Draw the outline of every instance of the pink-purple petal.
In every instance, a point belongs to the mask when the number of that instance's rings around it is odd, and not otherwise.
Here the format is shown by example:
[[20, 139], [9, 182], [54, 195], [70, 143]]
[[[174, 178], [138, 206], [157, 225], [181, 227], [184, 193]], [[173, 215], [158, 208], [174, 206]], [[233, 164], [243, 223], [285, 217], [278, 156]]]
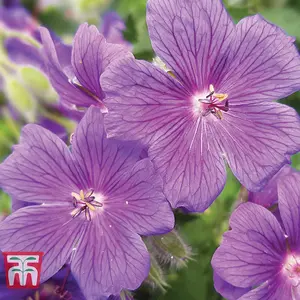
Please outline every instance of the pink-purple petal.
[[188, 104], [186, 100], [192, 96], [182, 86], [179, 82], [166, 73], [147, 62], [130, 59], [126, 59], [113, 64], [101, 77], [101, 84], [107, 94], [105, 103], [109, 110], [109, 115], [105, 117], [105, 126], [108, 132], [108, 137], [117, 136], [126, 139], [141, 139], [145, 142], [156, 141], [169, 130], [178, 122], [177, 118], [188, 114]]
[[47, 202], [54, 203], [54, 202], [62, 204], [72, 200], [71, 193], [80, 189], [81, 183], [81, 176], [77, 169], [74, 161], [65, 143], [54, 134], [47, 130], [37, 125], [28, 125], [23, 128], [19, 145], [15, 146], [13, 153], [0, 165], [0, 184], [3, 189], [13, 197], [23, 201], [41, 203]]
[[224, 114], [224, 119], [215, 123], [216, 138], [218, 140], [223, 153], [231, 169], [240, 182], [250, 191], [257, 191], [263, 187], [280, 169], [284, 164], [288, 163], [288, 155], [296, 153], [300, 148], [300, 120], [297, 112], [293, 109], [282, 104], [269, 102], [265, 103], [259, 103], [250, 105], [232, 106], [227, 114]]
[[226, 54], [232, 41], [234, 30], [234, 25], [231, 19], [220, 0], [213, 1], [199, 0], [148, 0], [147, 11], [147, 21], [149, 33], [153, 48], [156, 53], [175, 73], [177, 78], [189, 88], [193, 92], [197, 92], [199, 88], [207, 88], [213, 78], [224, 68], [227, 59]]
[[214, 273], [213, 277], [214, 281], [214, 286], [217, 292], [222, 295], [222, 296], [228, 300], [234, 300], [241, 299], [239, 298], [250, 290], [250, 288], [242, 288], [234, 286], [230, 284], [223, 279], [215, 272]]
[[282, 29], [265, 21], [260, 15], [243, 18], [236, 26], [236, 33], [235, 40], [232, 47], [228, 61], [229, 67], [226, 71], [219, 74], [220, 78], [216, 80], [220, 84], [215, 84], [218, 90], [228, 94], [231, 103], [237, 103], [241, 105], [258, 100], [267, 100], [271, 101], [283, 98], [299, 90], [300, 86], [300, 57], [297, 49], [294, 44], [295, 39], [285, 34]]
[[72, 54], [72, 63], [75, 75], [81, 84], [101, 100], [105, 97], [100, 85], [100, 76], [109, 64], [115, 60], [125, 58], [131, 55], [125, 47], [118, 45], [108, 44], [103, 35], [99, 33], [98, 29], [94, 26], [89, 27], [87, 23], [80, 26], [75, 36]]
[[230, 219], [230, 225], [232, 230], [224, 234], [222, 243], [215, 253], [212, 260], [212, 265], [214, 269], [224, 280], [233, 285], [239, 287], [246, 288], [259, 285], [276, 275], [280, 271], [285, 255], [285, 249], [286, 247], [284, 233], [275, 217], [266, 209], [258, 205], [251, 203], [247, 203], [239, 206]]
[[255, 192], [249, 192], [248, 201], [251, 202], [261, 205], [267, 208], [271, 208], [270, 207], [278, 202], [278, 183], [284, 180], [286, 180], [286, 176], [293, 173], [293, 170], [290, 165], [285, 165], [284, 167], [280, 169], [278, 173], [277, 173], [271, 178], [267, 184], [261, 191]]
[[174, 227], [174, 216], [171, 207], [162, 191], [162, 182], [149, 159], [143, 159], [135, 164], [131, 171], [124, 175], [114, 187], [113, 191], [108, 196], [107, 204], [105, 208], [109, 214], [113, 216], [117, 222], [129, 229], [142, 235], [161, 234], [168, 232]]
[[299, 233], [300, 225], [300, 172], [295, 171], [284, 179], [278, 183], [278, 189], [279, 207], [280, 213], [287, 236], [289, 246], [292, 251], [300, 249], [300, 231]]
[[274, 276], [260, 286], [255, 288], [242, 296], [239, 300], [276, 300], [299, 299], [300, 293], [295, 290], [294, 294], [292, 291], [293, 288], [290, 283], [288, 279], [283, 277], [279, 274]]
[[149, 155], [158, 171], [162, 176], [164, 183], [164, 191], [168, 199], [171, 203], [173, 207], [183, 207], [188, 210], [202, 212], [206, 210], [218, 196], [224, 187], [226, 180], [226, 170], [224, 160], [221, 154], [221, 150], [216, 142], [210, 127], [208, 123], [201, 117], [197, 120], [191, 120], [187, 117], [181, 119], [156, 143], [149, 148]]
[[97, 217], [90, 226], [88, 226], [81, 244], [73, 258], [71, 264], [72, 273], [79, 284], [83, 293], [87, 299], [98, 299], [99, 295], [119, 294], [122, 289], [136, 290], [147, 276], [150, 268], [150, 256], [142, 240], [137, 234], [132, 232], [105, 216], [103, 215]]
[[143, 148], [136, 142], [132, 142], [120, 141], [112, 139], [107, 139], [103, 124], [103, 116], [99, 108], [91, 106], [88, 110], [78, 126], [74, 135], [72, 143], [72, 153], [81, 168], [81, 171], [85, 180], [86, 188], [92, 188], [95, 190], [100, 190], [104, 193], [109, 192], [114, 186], [120, 176], [131, 169], [135, 162], [139, 160]]
[[[45, 70], [52, 84], [52, 85], [59, 95], [62, 101], [69, 105], [89, 106], [95, 103], [95, 101], [79, 89], [78, 89], [68, 81], [74, 79], [67, 76], [70, 75], [70, 68], [64, 68], [65, 66], [58, 57], [58, 52], [59, 54], [62, 48], [61, 44], [55, 45], [49, 32], [46, 28], [41, 27], [40, 32], [43, 45], [44, 56], [45, 66]], [[64, 56], [66, 53], [64, 51]], [[63, 61], [66, 63], [66, 60]]]

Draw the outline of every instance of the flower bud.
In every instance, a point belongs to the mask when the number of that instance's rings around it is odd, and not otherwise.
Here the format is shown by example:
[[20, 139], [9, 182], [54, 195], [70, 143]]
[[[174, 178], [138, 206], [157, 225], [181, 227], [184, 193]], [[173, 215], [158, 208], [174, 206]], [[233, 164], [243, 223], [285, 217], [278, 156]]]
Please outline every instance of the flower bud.
[[192, 254], [189, 246], [185, 244], [185, 243], [178, 233], [177, 231], [173, 230], [167, 234], [147, 237], [147, 243], [150, 252], [154, 254], [158, 261], [164, 264], [170, 264], [171, 266], [180, 267], [185, 266], [186, 262], [190, 259]]
[[149, 285], [153, 288], [157, 288], [164, 292], [166, 291], [166, 287], [168, 287], [163, 271], [156, 259], [151, 254], [151, 266], [150, 271], [148, 277], [145, 282], [145, 283]]

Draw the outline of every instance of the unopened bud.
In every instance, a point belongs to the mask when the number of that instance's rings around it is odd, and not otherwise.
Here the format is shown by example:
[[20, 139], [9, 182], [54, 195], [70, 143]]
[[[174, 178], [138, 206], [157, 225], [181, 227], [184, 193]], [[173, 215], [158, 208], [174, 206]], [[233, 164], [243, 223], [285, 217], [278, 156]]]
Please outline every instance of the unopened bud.
[[164, 264], [169, 264], [176, 267], [181, 267], [185, 266], [187, 261], [191, 259], [192, 254], [191, 249], [183, 240], [180, 236], [177, 231], [174, 230], [164, 235], [151, 236], [147, 237], [147, 244], [149, 248], [150, 253], [153, 253], [160, 262]]
[[155, 258], [152, 255], [151, 260], [151, 266], [150, 271], [148, 277], [145, 282], [145, 283], [149, 285], [153, 288], [157, 288], [161, 290], [163, 293], [165, 292], [168, 285], [167, 283], [162, 269]]

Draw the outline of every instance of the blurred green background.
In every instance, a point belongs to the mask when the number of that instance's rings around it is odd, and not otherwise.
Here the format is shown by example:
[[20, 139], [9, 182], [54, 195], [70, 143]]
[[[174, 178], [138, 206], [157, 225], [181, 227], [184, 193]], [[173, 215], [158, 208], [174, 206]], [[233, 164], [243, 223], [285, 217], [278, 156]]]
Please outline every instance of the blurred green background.
[[[223, 299], [214, 291], [210, 261], [213, 253], [220, 242], [222, 233], [227, 229], [228, 218], [241, 196], [241, 187], [232, 174], [228, 171], [228, 179], [225, 189], [212, 206], [204, 214], [186, 215], [177, 213], [177, 229], [185, 241], [192, 248], [192, 259], [188, 262], [186, 267], [163, 274], [169, 285], [162, 294], [161, 289], [149, 288], [142, 288], [137, 295], [137, 299], [157, 299], [162, 300], [173, 299], [206, 300]], [[148, 36], [145, 18], [146, 0], [87, 0], [45, 1], [23, 0], [23, 4], [41, 24], [50, 28], [67, 42], [70, 43], [79, 23], [86, 21], [98, 25], [101, 21], [101, 16], [105, 11], [112, 10], [117, 11], [126, 23], [124, 38], [133, 44], [133, 50], [136, 57], [152, 61], [153, 54]], [[225, 4], [236, 23], [245, 16], [257, 13], [261, 14], [268, 20], [282, 27], [289, 35], [294, 36], [300, 41], [300, 0], [295, 0], [226, 0]], [[0, 91], [0, 162], [8, 155], [13, 144], [17, 143], [20, 129], [25, 122], [12, 118], [6, 105], [14, 98], [32, 97], [33, 90], [25, 85], [21, 89], [14, 83], [10, 93], [6, 90]], [[10, 211], [10, 201], [8, 196], [1, 192], [0, 197], [0, 212], [7, 215]], [[282, 101], [300, 111], [300, 92]], [[74, 125], [62, 117], [59, 122], [71, 132]], [[41, 79], [38, 87], [48, 91], [49, 87], [46, 79]], [[293, 165], [300, 170], [300, 155], [295, 155], [293, 159]], [[37, 85], [35, 76], [33, 82]]]

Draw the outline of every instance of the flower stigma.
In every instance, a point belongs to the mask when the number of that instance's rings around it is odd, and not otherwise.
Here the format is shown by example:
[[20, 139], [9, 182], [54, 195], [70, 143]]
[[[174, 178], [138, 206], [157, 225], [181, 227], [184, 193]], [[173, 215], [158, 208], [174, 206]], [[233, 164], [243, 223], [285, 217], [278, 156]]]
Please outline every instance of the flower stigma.
[[286, 259], [283, 265], [283, 269], [282, 270], [285, 275], [290, 279], [291, 283], [294, 287], [298, 287], [300, 283], [300, 257], [295, 255], [296, 254], [289, 254]]
[[229, 111], [229, 107], [228, 94], [216, 93], [213, 85], [211, 84], [210, 83], [209, 89], [209, 93], [206, 95], [197, 94], [197, 95], [193, 97], [193, 111], [196, 116], [199, 116], [200, 113], [203, 116], [207, 116], [211, 114], [213, 114], [217, 119], [222, 120], [223, 118], [223, 113], [221, 112], [227, 112]]
[[72, 217], [74, 218], [79, 216], [83, 213], [84, 213], [86, 220], [91, 221], [92, 219], [92, 212], [94, 212], [98, 209], [103, 207], [103, 203], [102, 203], [104, 199], [102, 195], [98, 194], [95, 194], [93, 189], [89, 189], [85, 194], [83, 190], [82, 191], [81, 189], [79, 193], [72, 192], [71, 194], [73, 198], [73, 204], [75, 208], [71, 213]]

